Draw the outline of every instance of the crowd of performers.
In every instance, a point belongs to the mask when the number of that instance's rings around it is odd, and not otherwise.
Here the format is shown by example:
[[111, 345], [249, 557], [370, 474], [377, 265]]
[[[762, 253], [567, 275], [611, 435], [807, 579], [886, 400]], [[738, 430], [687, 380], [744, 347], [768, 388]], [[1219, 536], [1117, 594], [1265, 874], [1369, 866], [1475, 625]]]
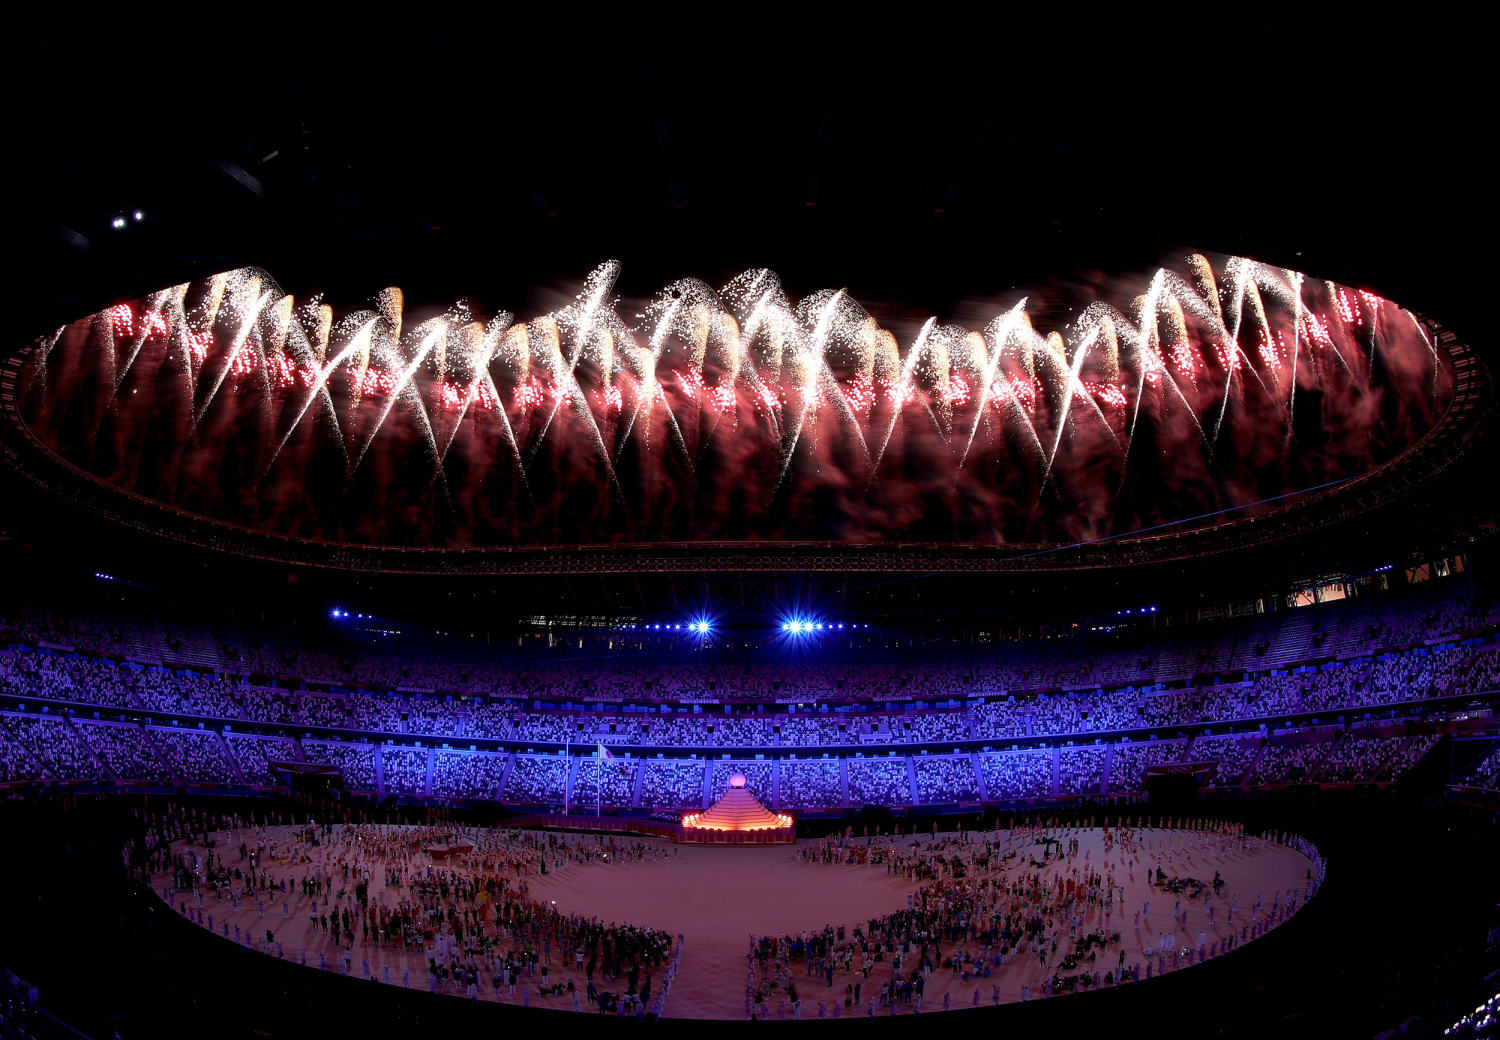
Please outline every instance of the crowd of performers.
[[[883, 866], [888, 874], [917, 884], [904, 909], [864, 922], [793, 935], [752, 937], [747, 959], [746, 1014], [753, 1019], [809, 1017], [815, 993], [817, 1018], [922, 1011], [928, 989], [941, 990], [941, 1009], [1016, 999], [1024, 1000], [1143, 979], [1227, 952], [1283, 920], [1316, 891], [1327, 868], [1310, 842], [1284, 833], [1252, 837], [1237, 823], [1192, 819], [1147, 820], [1137, 817], [1102, 824], [1102, 859], [1081, 847], [1095, 820], [1069, 824], [1046, 820], [1015, 824], [1007, 831], [956, 833], [924, 839], [913, 833], [854, 837], [852, 831], [798, 848], [806, 863]], [[1245, 914], [1217, 871], [1207, 878], [1207, 860], [1258, 850], [1272, 843], [1295, 848], [1311, 860], [1303, 887], [1259, 895]], [[1151, 897], [1127, 912], [1125, 881], [1134, 882], [1137, 871], [1144, 871]], [[933, 986], [933, 973], [948, 973], [947, 984]], [[1194, 927], [1194, 903], [1201, 923]]]
[[[746, 1014], [753, 1018], [811, 1018], [814, 998], [817, 1017], [889, 1014], [1032, 999], [1148, 978], [1227, 952], [1290, 916], [1321, 884], [1326, 868], [1314, 845], [1286, 832], [1251, 836], [1240, 825], [1221, 821], [1130, 819], [1014, 822], [1009, 830], [836, 836], [800, 845], [796, 853], [806, 864], [875, 867], [914, 887], [902, 908], [877, 918], [794, 935], [752, 937], [747, 958]], [[530, 879], [575, 865], [637, 862], [674, 856], [677, 849], [635, 840], [514, 830], [475, 830], [216, 816], [174, 808], [149, 815], [143, 849], [126, 849], [126, 857], [178, 912], [237, 944], [330, 970], [477, 998], [646, 1018], [660, 1015], [676, 972], [683, 941], [664, 932], [562, 913], [553, 903], [532, 897]], [[1257, 895], [1245, 911], [1212, 864], [1274, 844], [1295, 848], [1309, 859], [1304, 885]], [[1126, 883], [1146, 880], [1148, 898], [1128, 908]]]
[[645, 842], [516, 830], [486, 830], [317, 822], [273, 825], [173, 811], [154, 821], [143, 870], [170, 906], [223, 937], [276, 956], [389, 983], [500, 1001], [636, 1017], [661, 1016], [683, 944], [666, 932], [560, 912], [554, 902], [532, 898], [529, 878], [577, 865], [639, 862], [676, 853]]

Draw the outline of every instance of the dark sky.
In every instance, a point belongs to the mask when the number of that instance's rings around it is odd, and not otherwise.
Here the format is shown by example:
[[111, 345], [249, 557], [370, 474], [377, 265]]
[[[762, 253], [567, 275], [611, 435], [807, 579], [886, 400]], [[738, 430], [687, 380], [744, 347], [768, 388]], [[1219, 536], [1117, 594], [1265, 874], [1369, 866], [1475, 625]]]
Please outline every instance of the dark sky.
[[[246, 263], [266, 266], [290, 292], [323, 289], [353, 305], [385, 284], [401, 284], [414, 304], [472, 296], [491, 308], [532, 310], [539, 291], [570, 285], [605, 257], [624, 261], [621, 291], [644, 296], [671, 277], [695, 273], [715, 283], [749, 266], [775, 267], [794, 295], [843, 286], [869, 304], [943, 315], [962, 301], [1085, 271], [1148, 271], [1177, 246], [1247, 254], [1375, 289], [1406, 304], [1460, 320], [1493, 219], [1482, 135], [1489, 92], [1472, 32], [1373, 17], [1316, 19], [1240, 8], [1222, 25], [1206, 9], [1128, 17], [930, 4], [898, 9], [806, 3], [793, 5], [497, 5], [489, 13], [427, 4], [354, 16], [309, 5], [254, 4], [72, 17], [16, 30], [8, 53], [6, 275], [41, 327], [143, 289]], [[140, 208], [147, 218], [117, 233], [109, 221]]]

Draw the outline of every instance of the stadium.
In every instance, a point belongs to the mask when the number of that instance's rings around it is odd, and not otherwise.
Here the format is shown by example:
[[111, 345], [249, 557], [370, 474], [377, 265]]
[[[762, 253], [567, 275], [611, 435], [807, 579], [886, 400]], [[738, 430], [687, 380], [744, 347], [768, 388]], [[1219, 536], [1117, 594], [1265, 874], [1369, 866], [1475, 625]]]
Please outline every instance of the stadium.
[[[1081, 71], [1018, 103], [936, 18], [903, 43], [948, 57], [910, 86], [865, 67], [899, 41], [840, 6], [809, 12], [797, 33], [723, 22], [718, 63], [759, 68], [754, 85], [705, 96], [699, 31], [650, 6], [628, 5], [570, 27], [554, 13], [415, 25], [401, 83], [317, 63], [196, 8], [168, 28], [62, 27], [25, 38], [9, 75], [56, 93], [6, 126], [31, 203], [8, 224], [15, 248], [0, 377], [0, 797], [9, 928], [0, 949], [0, 1034], [19, 1037], [317, 1035], [338, 1029], [912, 1029], [919, 1014], [958, 1030], [1172, 1031], [1187, 1036], [1493, 1037], [1500, 1008], [1500, 516], [1493, 324], [1469, 231], [1482, 183], [1427, 145], [1349, 171], [1348, 154], [1374, 148], [1367, 112], [1442, 111], [1447, 88], [1414, 79], [1341, 94], [1364, 57], [1303, 70], [1302, 88], [1331, 97], [1318, 129], [1291, 135], [1290, 181], [1278, 145], [1241, 146], [1213, 96], [1167, 105], [1175, 132], [1137, 141], [1101, 104], [1111, 76]], [[150, 53], [212, 51], [244, 82], [243, 104], [183, 90], [180, 74], [119, 44], [139, 36]], [[298, 11], [295, 38], [353, 56], [389, 52], [391, 29]], [[921, 128], [919, 175], [873, 158], [896, 123]], [[515, 31], [566, 46], [519, 49], [499, 62], [486, 42]], [[1428, 130], [1465, 156], [1473, 130], [1444, 114]], [[1051, 66], [1040, 57], [1014, 59], [1027, 84]], [[552, 96], [519, 105], [520, 85], [544, 82]]]

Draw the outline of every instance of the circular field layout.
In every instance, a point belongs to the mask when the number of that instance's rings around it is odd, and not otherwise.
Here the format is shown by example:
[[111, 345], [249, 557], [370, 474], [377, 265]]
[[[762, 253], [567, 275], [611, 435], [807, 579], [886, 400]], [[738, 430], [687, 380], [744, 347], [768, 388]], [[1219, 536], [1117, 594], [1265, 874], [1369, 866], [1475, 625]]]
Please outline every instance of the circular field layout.
[[[565, 1010], [599, 1011], [589, 986], [618, 1014], [617, 998], [649, 983], [644, 1006], [667, 1017], [723, 1019], [905, 1014], [916, 1009], [915, 991], [882, 998], [882, 988], [921, 978], [921, 1011], [956, 1010], [1135, 982], [1182, 969], [1259, 937], [1294, 912], [1312, 892], [1321, 865], [1302, 851], [1261, 838], [1187, 830], [1075, 828], [839, 838], [780, 846], [719, 848], [678, 846], [660, 840], [550, 832], [337, 826], [319, 830], [316, 844], [287, 826], [212, 834], [213, 847], [179, 842], [152, 886], [170, 905], [216, 935], [295, 962], [372, 979], [465, 997]], [[348, 916], [353, 931], [328, 927], [330, 912]]]

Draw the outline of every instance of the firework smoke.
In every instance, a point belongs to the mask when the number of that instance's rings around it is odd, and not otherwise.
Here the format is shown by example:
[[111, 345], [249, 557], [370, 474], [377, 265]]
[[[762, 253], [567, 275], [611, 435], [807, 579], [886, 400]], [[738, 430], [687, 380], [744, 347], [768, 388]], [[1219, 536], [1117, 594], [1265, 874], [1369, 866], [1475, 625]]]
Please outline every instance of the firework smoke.
[[298, 302], [261, 269], [238, 269], [118, 305], [64, 327], [36, 354], [22, 385], [22, 414], [41, 442], [89, 473], [182, 510], [268, 532], [360, 544], [493, 546], [669, 540], [949, 541], [991, 545], [1060, 543], [1105, 536], [1245, 505], [1361, 473], [1402, 453], [1434, 423], [1452, 391], [1452, 366], [1418, 317], [1377, 296], [1246, 259], [1193, 255], [1113, 299], [1084, 300], [1070, 326], [1046, 333], [1033, 327], [1026, 298], [998, 302], [982, 330], [923, 319], [905, 346], [842, 288], [792, 301], [772, 271], [747, 271], [719, 289], [685, 278], [634, 307], [615, 296], [621, 265], [601, 264], [567, 306], [522, 322], [507, 312], [482, 321], [464, 304], [413, 322], [399, 288], [380, 291], [370, 308], [338, 316], [320, 300]]

